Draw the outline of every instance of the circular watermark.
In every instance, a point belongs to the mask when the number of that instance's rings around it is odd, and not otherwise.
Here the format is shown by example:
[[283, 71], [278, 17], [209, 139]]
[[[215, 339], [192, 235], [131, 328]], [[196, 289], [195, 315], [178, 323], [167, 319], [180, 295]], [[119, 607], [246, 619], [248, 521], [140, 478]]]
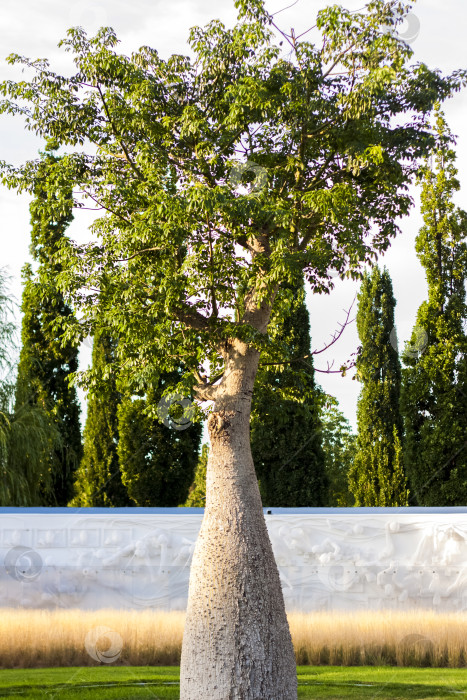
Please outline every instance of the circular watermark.
[[423, 327], [419, 326], [415, 326], [413, 331], [411, 340], [407, 343], [403, 354], [410, 358], [415, 359], [422, 355], [426, 348], [428, 344], [428, 335], [426, 331]]
[[157, 414], [165, 426], [169, 428], [181, 431], [186, 429], [192, 425], [195, 407], [192, 401], [180, 394], [163, 397], [159, 402], [157, 408]]
[[39, 553], [30, 547], [20, 546], [15, 546], [6, 553], [4, 561], [5, 570], [7, 574], [16, 580], [29, 582], [38, 578], [42, 570], [43, 562]]
[[72, 26], [82, 26], [85, 28], [99, 28], [108, 24], [108, 17], [106, 9], [101, 5], [90, 2], [74, 2], [69, 9], [68, 17]]
[[351, 562], [339, 563], [327, 562], [326, 557], [320, 557], [321, 563], [325, 564], [322, 570], [320, 577], [323, 582], [330, 591], [341, 592], [346, 592], [358, 582], [359, 578], [359, 573]]
[[419, 657], [432, 654], [434, 650], [434, 645], [432, 640], [422, 634], [416, 633], [411, 633], [404, 636], [399, 642], [399, 646], [406, 654], [408, 653]]
[[82, 340], [81, 344], [81, 348], [85, 348], [90, 349], [92, 350], [93, 346], [93, 338], [90, 334]]
[[414, 13], [410, 12], [404, 17], [403, 24], [396, 27], [387, 25], [383, 25], [383, 33], [389, 34], [395, 38], [403, 41], [408, 44], [413, 43], [419, 35], [420, 31], [420, 20]]
[[256, 194], [262, 191], [267, 186], [267, 169], [248, 159], [245, 163], [236, 163], [231, 169], [228, 180], [229, 184], [235, 188], [241, 186], [248, 188], [250, 194]]
[[121, 654], [123, 647], [123, 640], [120, 634], [108, 627], [104, 626], [97, 626], [88, 631], [86, 635], [84, 644], [87, 652], [91, 658], [99, 662], [110, 664], [116, 661]]

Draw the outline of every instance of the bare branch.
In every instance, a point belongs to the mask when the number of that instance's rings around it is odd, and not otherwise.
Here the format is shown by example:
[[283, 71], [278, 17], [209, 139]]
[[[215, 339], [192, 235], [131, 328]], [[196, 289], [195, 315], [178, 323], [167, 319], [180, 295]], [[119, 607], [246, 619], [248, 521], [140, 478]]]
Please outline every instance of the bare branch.
[[345, 320], [343, 324], [339, 323], [340, 329], [334, 332], [332, 336], [332, 340], [320, 350], [316, 350], [311, 353], [311, 355], [318, 355], [327, 350], [331, 347], [339, 340], [343, 333], [346, 327], [351, 323], [355, 321], [355, 318], [349, 321], [350, 314], [356, 299], [356, 295], [353, 300], [351, 305], [347, 311]]
[[132, 225], [132, 222], [117, 211], [112, 209], [109, 207], [104, 205], [95, 197], [86, 190], [83, 190], [84, 194], [87, 196], [97, 204], [98, 204], [101, 209], [104, 209], [110, 213], [126, 222], [127, 224]]
[[271, 23], [277, 30], [286, 40], [295, 51], [295, 47], [292, 41], [290, 40], [289, 35], [285, 34], [274, 22], [271, 22]]
[[165, 250], [165, 248], [163, 247], [149, 247], [151, 248], [146, 248], [136, 252], [128, 258], [118, 259], [117, 258], [115, 262], [123, 262], [128, 261], [143, 253], [148, 252]]
[[271, 17], [273, 17], [282, 12], [296, 5], [299, 1], [300, 0], [294, 0], [296, 1], [286, 7], [281, 9], [272, 14]]
[[356, 319], [349, 320], [350, 314], [356, 298], [355, 296], [351, 305], [346, 313], [344, 324], [338, 323], [340, 327], [338, 331], [335, 331], [330, 342], [321, 349], [313, 351], [309, 354], [302, 357], [292, 359], [287, 361], [277, 362], [271, 362], [261, 363], [259, 367], [282, 365], [289, 365], [298, 362], [307, 366], [311, 369], [321, 373], [341, 373], [350, 369], [356, 365], [355, 361], [350, 362], [341, 366], [340, 370], [331, 370], [334, 365], [334, 359], [330, 364], [328, 361], [326, 370], [315, 368], [311, 362], [306, 362], [315, 355], [320, 354], [328, 349], [338, 341], [342, 335], [346, 327]]
[[326, 374], [337, 373], [343, 375], [349, 370], [356, 366], [356, 362], [354, 361], [347, 363], [343, 365], [337, 370], [331, 370], [334, 364], [333, 360], [331, 364], [327, 363], [328, 365], [326, 371], [315, 367], [315, 371]]

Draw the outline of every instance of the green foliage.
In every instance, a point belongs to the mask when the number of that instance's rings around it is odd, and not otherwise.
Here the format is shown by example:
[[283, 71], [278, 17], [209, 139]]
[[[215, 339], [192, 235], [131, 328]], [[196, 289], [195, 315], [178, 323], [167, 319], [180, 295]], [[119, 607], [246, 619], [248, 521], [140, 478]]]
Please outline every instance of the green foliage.
[[186, 507], [205, 507], [206, 503], [206, 485], [207, 465], [209, 454], [209, 447], [207, 443], [202, 445], [201, 453], [196, 468], [194, 480], [189, 492], [188, 497], [184, 505]]
[[146, 507], [153, 506], [168, 507], [181, 505], [186, 499], [195, 474], [202, 429], [201, 424], [193, 424], [188, 427], [181, 425], [184, 429], [171, 428], [161, 424], [158, 419], [148, 415], [148, 407], [158, 405], [166, 385], [174, 382], [174, 377], [164, 375], [160, 378], [156, 392], [150, 392], [145, 399], [124, 398], [118, 410], [118, 429], [119, 435], [118, 452], [122, 481], [133, 504]]
[[264, 506], [280, 507], [321, 506], [327, 502], [327, 480], [324, 467], [324, 455], [321, 444], [321, 428], [318, 399], [320, 389], [316, 387], [311, 353], [309, 316], [305, 303], [304, 285], [302, 281], [297, 284], [284, 287], [278, 295], [267, 333], [274, 342], [280, 344], [280, 353], [264, 353], [261, 366], [257, 374], [251, 416], [251, 448]]
[[434, 153], [434, 164], [427, 163], [422, 174], [422, 211], [424, 222], [416, 241], [417, 254], [425, 270], [428, 284], [428, 299], [420, 306], [414, 331], [403, 357], [406, 367], [403, 372], [403, 404], [406, 438], [405, 451], [406, 471], [416, 504], [426, 506], [449, 506], [464, 505], [467, 501], [467, 345], [466, 326], [467, 318], [466, 295], [467, 265], [467, 212], [454, 205], [453, 196], [460, 189], [455, 166], [455, 153], [451, 146], [453, 139], [442, 114], [438, 109], [436, 116], [437, 147]]
[[403, 469], [401, 452], [402, 420], [400, 410], [400, 395], [401, 373], [394, 327], [394, 314], [395, 302], [390, 276], [386, 269], [382, 272], [375, 266], [371, 273], [365, 274], [358, 297], [357, 325], [361, 346], [357, 362], [357, 377], [363, 384], [357, 407], [358, 430], [357, 449], [353, 465], [349, 473], [349, 487], [355, 498], [355, 506], [406, 506], [408, 495]]
[[4, 268], [0, 268], [0, 380], [2, 380], [2, 386], [5, 386], [5, 382], [8, 383], [8, 378], [12, 371], [15, 363], [16, 348], [14, 343], [15, 337], [16, 327], [11, 317], [13, 312], [14, 306], [8, 291], [7, 286], [9, 278]]
[[349, 422], [338, 408], [337, 400], [327, 395], [320, 414], [322, 429], [322, 447], [325, 457], [325, 469], [329, 484], [329, 495], [327, 505], [333, 507], [350, 507], [354, 505], [354, 498], [349, 489], [348, 480], [348, 475], [355, 459], [356, 447], [356, 437], [353, 433]]
[[[80, 409], [75, 388], [69, 385], [70, 374], [78, 369], [78, 352], [74, 343], [69, 340], [62, 344], [56, 323], [71, 316], [72, 312], [53, 282], [63, 267], [54, 258], [72, 218], [72, 196], [68, 187], [62, 188], [55, 167], [59, 161], [50, 150], [42, 155], [34, 192], [35, 197], [30, 206], [32, 229], [30, 252], [38, 267], [35, 275], [30, 265], [26, 265], [23, 271], [24, 286], [22, 304], [23, 317], [21, 338], [22, 342], [15, 395], [16, 399], [16, 410], [21, 411], [27, 405], [40, 405], [48, 414], [60, 437], [60, 444], [53, 448], [47, 443], [40, 456], [45, 481], [39, 485], [42, 505], [66, 506], [72, 494], [74, 474], [82, 455], [81, 434], [79, 418]], [[17, 467], [23, 474], [28, 468], [29, 454], [19, 452]]]
[[54, 450], [60, 448], [60, 436], [48, 412], [41, 403], [19, 405], [15, 400], [15, 390], [18, 386], [15, 375], [15, 362], [17, 350], [15, 343], [15, 326], [11, 318], [13, 307], [6, 288], [6, 275], [0, 269], [0, 500], [0, 506], [23, 506], [40, 505], [44, 494], [50, 494], [52, 489], [50, 474], [43, 470], [43, 454], [46, 449]]
[[[174, 372], [182, 362], [186, 370], [177, 390], [187, 396], [194, 388], [200, 400], [213, 391], [213, 379], [224, 373], [225, 347], [235, 339], [261, 350], [269, 341], [256, 322], [257, 311], [284, 283], [293, 283], [304, 273], [314, 292], [328, 291], [333, 285], [327, 270], [332, 267], [349, 276], [359, 275], [363, 263], [387, 248], [398, 229], [396, 221], [411, 208], [408, 187], [419, 162], [434, 142], [425, 120], [434, 103], [460, 89], [467, 75], [459, 70], [447, 78], [421, 64], [410, 66], [411, 48], [386, 29], [402, 22], [409, 9], [404, 3], [372, 0], [364, 11], [352, 12], [336, 6], [318, 12], [317, 27], [322, 36], [316, 46], [302, 38], [286, 58], [271, 33], [271, 19], [260, 0], [238, 0], [240, 20], [231, 30], [218, 21], [190, 30], [191, 57], [174, 55], [165, 60], [147, 45], [129, 56], [116, 52], [117, 40], [112, 28], [103, 28], [91, 39], [82, 28], [70, 29], [61, 46], [73, 54], [77, 72], [65, 77], [54, 72], [47, 61], [12, 55], [8, 61], [27, 70], [20, 82], [3, 81], [0, 112], [23, 117], [27, 128], [67, 150], [56, 166], [57, 179], [75, 192], [75, 206], [94, 205], [104, 213], [92, 226], [94, 239], [85, 245], [62, 239], [57, 257], [63, 268], [56, 281], [68, 301], [84, 315], [82, 321], [69, 316], [64, 341], [75, 340], [101, 329], [118, 340], [115, 362], [129, 395], [148, 392], [160, 371]], [[42, 164], [31, 160], [18, 168], [1, 163], [3, 183], [20, 191], [35, 191]], [[260, 169], [262, 176], [243, 192], [233, 174], [240, 155]], [[92, 371], [81, 376], [86, 388], [94, 382]], [[236, 290], [242, 286], [246, 303], [240, 308]], [[203, 376], [208, 362], [211, 376]]]
[[115, 373], [107, 373], [105, 380], [102, 375], [106, 368], [112, 367], [115, 350], [115, 342], [102, 332], [94, 338], [92, 360], [94, 374], [101, 379], [98, 390], [89, 397], [86, 423], [84, 431], [84, 455], [76, 475], [75, 494], [70, 506], [121, 507], [132, 505], [122, 481], [117, 452], [118, 440], [118, 420], [117, 413], [121, 400], [121, 395], [117, 389]]

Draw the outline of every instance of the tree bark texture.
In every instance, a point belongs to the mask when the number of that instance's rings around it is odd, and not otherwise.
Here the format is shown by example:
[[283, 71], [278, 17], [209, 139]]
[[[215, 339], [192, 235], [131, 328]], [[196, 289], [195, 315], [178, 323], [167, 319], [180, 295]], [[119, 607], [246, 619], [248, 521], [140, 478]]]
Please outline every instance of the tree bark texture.
[[294, 700], [298, 697], [295, 658], [285, 610], [280, 580], [264, 518], [259, 490], [251, 454], [249, 426], [252, 392], [259, 359], [259, 353], [234, 340], [226, 361], [226, 374], [217, 394], [213, 411], [208, 420], [211, 447], [207, 469], [206, 508], [191, 567], [188, 606], [182, 650], [180, 700]]

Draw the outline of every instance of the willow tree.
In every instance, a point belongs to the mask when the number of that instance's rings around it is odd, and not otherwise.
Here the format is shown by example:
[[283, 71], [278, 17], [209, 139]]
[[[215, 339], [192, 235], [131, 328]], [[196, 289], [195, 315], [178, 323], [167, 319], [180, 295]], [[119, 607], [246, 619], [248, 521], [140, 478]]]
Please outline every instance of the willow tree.
[[60, 436], [55, 423], [43, 402], [18, 404], [14, 397], [17, 388], [16, 365], [17, 358], [16, 335], [16, 328], [13, 318], [15, 308], [7, 287], [8, 278], [4, 270], [0, 268], [0, 506], [27, 506], [42, 505], [44, 494], [48, 496], [53, 493], [53, 486], [50, 472], [44, 469], [43, 455], [46, 448], [53, 450], [61, 446]]
[[[29, 128], [43, 136], [54, 136], [63, 147], [62, 177], [75, 185], [77, 206], [94, 204], [100, 215], [92, 226], [93, 238], [86, 244], [63, 242], [60, 257], [64, 268], [57, 281], [82, 314], [80, 322], [71, 319], [63, 340], [105, 328], [117, 339], [118, 379], [136, 394], [154, 385], [160, 372], [186, 367], [182, 380], [166, 391], [190, 396], [193, 391], [202, 409], [207, 405], [210, 444], [205, 514], [193, 558], [181, 666], [181, 700], [297, 698], [294, 655], [278, 572], [268, 536], [250, 448], [249, 424], [253, 388], [261, 352], [275, 341], [267, 336], [271, 311], [278, 290], [305, 275], [315, 293], [330, 289], [330, 268], [358, 276], [362, 263], [388, 247], [398, 230], [397, 219], [411, 209], [407, 186], [434, 139], [424, 123], [435, 102], [461, 87], [465, 73], [444, 77], [420, 63], [410, 67], [411, 48], [386, 29], [402, 21], [409, 8], [400, 3], [373, 0], [364, 11], [353, 13], [337, 6], [318, 12], [317, 27], [323, 39], [319, 45], [288, 36], [285, 53], [273, 35], [273, 21], [260, 0], [237, 0], [239, 21], [231, 30], [218, 21], [190, 30], [191, 57], [176, 55], [164, 59], [147, 46], [128, 56], [117, 53], [115, 32], [105, 27], [91, 40], [80, 27], [71, 30], [61, 45], [74, 54], [77, 71], [69, 76], [56, 75], [45, 60], [32, 61], [16, 55], [8, 59], [32, 72], [32, 78], [3, 84], [3, 111], [24, 117]], [[38, 165], [32, 160], [22, 167], [3, 166], [4, 180], [10, 187], [32, 190]], [[93, 383], [93, 375], [81, 376], [85, 387]]]

